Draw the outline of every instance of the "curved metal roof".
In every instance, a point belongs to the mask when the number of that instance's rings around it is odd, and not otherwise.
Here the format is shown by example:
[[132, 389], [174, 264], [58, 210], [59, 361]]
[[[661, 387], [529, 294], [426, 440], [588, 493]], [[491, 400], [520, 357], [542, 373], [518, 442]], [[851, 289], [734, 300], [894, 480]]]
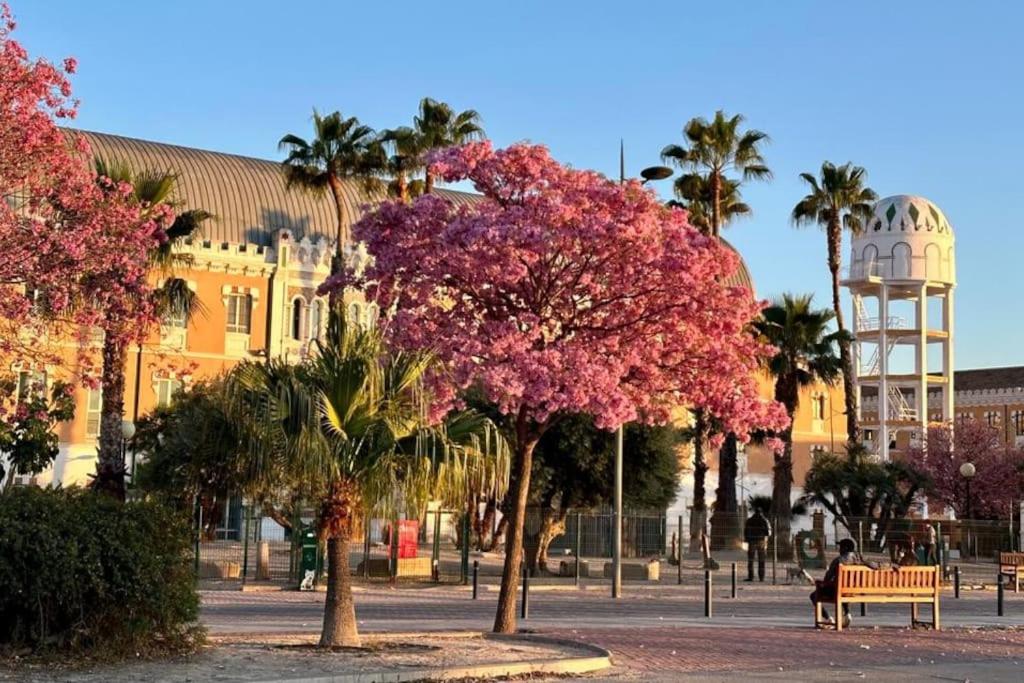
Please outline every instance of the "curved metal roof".
[[737, 271], [727, 280], [727, 284], [731, 286], [743, 286], [750, 290], [752, 296], [756, 296], [752, 277], [742, 256], [736, 248], [730, 243], [724, 239], [720, 238], [721, 243], [727, 248], [736, 254], [740, 261], [740, 265]]
[[[306, 237], [314, 241], [321, 237], [333, 242], [336, 234], [336, 220], [333, 201], [328, 194], [318, 197], [307, 192], [287, 190], [279, 162], [191, 148], [89, 131], [72, 131], [85, 137], [91, 146], [93, 155], [108, 160], [122, 161], [134, 168], [172, 172], [178, 175], [176, 198], [187, 209], [204, 209], [216, 217], [204, 226], [204, 238], [214, 242], [271, 244], [271, 237], [278, 229], [289, 229], [297, 240]], [[380, 198], [368, 196], [355, 182], [344, 182], [344, 199], [349, 208], [348, 215], [359, 216], [363, 205]], [[439, 194], [459, 204], [472, 203], [474, 194], [438, 189]]]

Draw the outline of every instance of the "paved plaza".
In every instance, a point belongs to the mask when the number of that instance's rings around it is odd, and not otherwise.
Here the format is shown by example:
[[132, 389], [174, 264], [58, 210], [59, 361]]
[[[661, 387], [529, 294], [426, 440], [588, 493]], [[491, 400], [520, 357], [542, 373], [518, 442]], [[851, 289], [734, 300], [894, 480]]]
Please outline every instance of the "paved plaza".
[[[703, 617], [703, 592], [695, 587], [626, 587], [626, 596], [614, 602], [602, 585], [583, 590], [531, 590], [529, 619], [521, 622], [521, 628], [597, 644], [612, 651], [616, 667], [604, 676], [614, 679], [675, 680], [694, 676], [700, 680], [729, 680], [740, 671], [749, 679], [782, 680], [930, 680], [935, 674], [951, 680], [1020, 680], [1024, 665], [1024, 595], [1006, 594], [1005, 616], [997, 617], [995, 591], [965, 591], [958, 601], [947, 591], [942, 602], [943, 632], [908, 629], [909, 607], [870, 604], [866, 618], [854, 608], [853, 629], [840, 634], [812, 629], [808, 587], [741, 585], [737, 599], [729, 599], [729, 586], [716, 587], [713, 618]], [[374, 587], [356, 589], [357, 615], [363, 631], [486, 630], [492, 625], [497, 592], [484, 590], [476, 602], [463, 587]], [[323, 594], [286, 591], [269, 592], [203, 591], [203, 620], [214, 634], [311, 633], [320, 629]]]

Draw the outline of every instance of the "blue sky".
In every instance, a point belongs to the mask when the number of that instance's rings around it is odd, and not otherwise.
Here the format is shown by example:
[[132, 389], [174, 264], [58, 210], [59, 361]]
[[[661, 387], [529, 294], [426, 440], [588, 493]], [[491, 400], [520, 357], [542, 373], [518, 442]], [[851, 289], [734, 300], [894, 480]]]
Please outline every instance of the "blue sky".
[[829, 303], [824, 237], [817, 229], [793, 230], [787, 216], [804, 192], [797, 173], [817, 170], [824, 159], [866, 166], [870, 185], [882, 196], [907, 192], [928, 197], [947, 213], [958, 238], [957, 367], [1021, 365], [1022, 302], [1018, 286], [1024, 243], [1019, 210], [1024, 108], [1020, 26], [1024, 23], [1024, 3], [970, 2], [657, 2], [373, 3], [180, 0], [174, 3], [56, 0], [12, 0], [20, 39], [33, 55], [79, 58], [75, 90], [82, 103], [79, 127], [260, 157], [277, 158], [276, 142], [285, 132], [307, 133], [310, 109], [341, 110], [379, 128], [408, 123], [422, 95], [481, 111], [488, 134], [499, 145], [525, 140], [547, 144], [562, 161], [617, 175], [619, 137], [625, 138], [628, 173], [657, 162], [661, 147], [680, 140], [681, 125], [692, 116], [739, 112], [773, 139], [765, 154], [776, 180], [743, 188], [755, 216], [732, 225], [725, 235], [743, 252], [761, 297], [788, 291], [815, 292], [820, 305]]

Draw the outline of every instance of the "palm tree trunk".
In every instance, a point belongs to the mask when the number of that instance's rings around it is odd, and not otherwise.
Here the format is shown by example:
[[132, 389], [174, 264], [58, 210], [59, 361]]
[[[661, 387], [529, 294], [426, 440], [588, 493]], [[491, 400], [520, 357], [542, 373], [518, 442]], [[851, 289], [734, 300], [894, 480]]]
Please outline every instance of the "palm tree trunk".
[[[857, 409], [855, 389], [855, 380], [850, 343], [845, 338], [839, 341], [840, 356], [843, 372], [844, 397], [848, 437], [848, 443], [853, 444], [858, 443], [860, 439], [859, 421]], [[840, 297], [840, 280], [842, 236], [841, 227], [838, 218], [832, 218], [827, 228], [828, 262], [832, 280], [832, 297], [837, 326], [840, 331], [846, 331]]]
[[[343, 190], [341, 180], [332, 174], [328, 179], [328, 183], [335, 206], [337, 222], [335, 253], [331, 265], [331, 274], [335, 275], [341, 272], [344, 266], [344, 247], [350, 241], [349, 228], [343, 196]], [[335, 296], [332, 290], [331, 298]]]
[[690, 552], [699, 552], [701, 548], [701, 535], [705, 532], [706, 514], [706, 490], [705, 479], [708, 468], [704, 452], [704, 443], [708, 435], [708, 428], [703, 410], [699, 409], [695, 411], [694, 434], [694, 476], [693, 500], [690, 518]]
[[424, 194], [430, 194], [433, 192], [435, 180], [434, 174], [428, 169], [426, 169], [424, 177]]
[[712, 195], [712, 201], [711, 232], [714, 237], [718, 239], [720, 232], [721, 210], [720, 204], [721, 202], [721, 177], [719, 173], [713, 171], [710, 176]]
[[784, 444], [783, 453], [774, 455], [772, 504], [771, 508], [773, 529], [779, 548], [784, 554], [789, 552], [789, 545], [791, 530], [792, 504], [791, 500], [793, 479], [793, 445], [792, 422], [798, 407], [799, 399], [799, 386], [795, 377], [783, 376], [776, 379], [775, 400], [785, 405], [790, 422], [780, 436]]
[[506, 550], [494, 628], [495, 633], [514, 633], [516, 629], [516, 597], [518, 589], [523, 556], [524, 526], [531, 474], [533, 452], [540, 435], [536, 430], [527, 430], [525, 413], [521, 412], [517, 422], [515, 450], [513, 456], [512, 468], [513, 480], [511, 484], [509, 494], [511, 502], [506, 543]]
[[560, 536], [565, 535], [567, 510], [559, 505], [559, 509], [548, 508], [543, 511], [542, 524], [538, 540], [537, 567], [541, 572], [550, 573], [548, 565], [548, 553], [551, 543]]
[[719, 452], [719, 480], [711, 523], [711, 540], [712, 550], [740, 548], [741, 540], [736, 483], [738, 472], [738, 441], [735, 433], [729, 433]]
[[325, 648], [341, 646], [348, 647], [359, 647], [361, 643], [356, 622], [349, 562], [349, 539], [344, 532], [328, 539], [327, 544], [328, 568], [327, 587], [323, 625], [319, 646]]
[[102, 392], [102, 406], [98, 444], [98, 459], [96, 476], [92, 484], [93, 489], [123, 502], [125, 498], [125, 466], [122, 448], [122, 424], [124, 412], [125, 367], [129, 342], [121, 335], [114, 335], [108, 331], [105, 335], [102, 356], [103, 363], [101, 372]]
[[409, 197], [408, 180], [404, 171], [396, 174], [396, 181], [398, 189], [399, 198], [402, 203], [409, 203]]

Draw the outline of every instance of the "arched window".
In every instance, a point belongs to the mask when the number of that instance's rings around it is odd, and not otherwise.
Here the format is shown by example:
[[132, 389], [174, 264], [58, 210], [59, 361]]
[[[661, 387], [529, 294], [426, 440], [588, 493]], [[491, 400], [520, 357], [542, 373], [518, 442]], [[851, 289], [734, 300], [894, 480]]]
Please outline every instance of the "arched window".
[[315, 300], [311, 306], [310, 333], [311, 338], [319, 339], [322, 335], [323, 319], [323, 302], [319, 300]]
[[293, 300], [292, 308], [291, 327], [291, 338], [294, 340], [301, 340], [303, 329], [303, 319], [305, 312], [302, 298], [297, 298]]
[[361, 327], [363, 326], [362, 306], [357, 302], [351, 302], [348, 307], [347, 312], [347, 318], [346, 323], [349, 325], [353, 325]]

